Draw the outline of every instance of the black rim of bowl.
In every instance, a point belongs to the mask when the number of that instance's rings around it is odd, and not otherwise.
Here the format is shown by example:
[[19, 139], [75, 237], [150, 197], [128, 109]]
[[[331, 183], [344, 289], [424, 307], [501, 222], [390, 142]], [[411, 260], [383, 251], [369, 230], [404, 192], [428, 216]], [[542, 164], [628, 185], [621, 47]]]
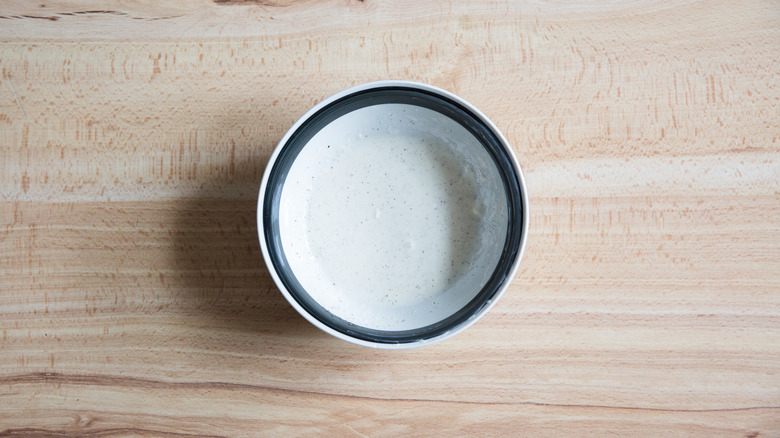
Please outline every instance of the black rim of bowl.
[[[411, 343], [438, 337], [459, 326], [481, 311], [498, 294], [507, 278], [511, 273], [521, 245], [523, 225], [523, 201], [519, 178], [510, 155], [497, 135], [478, 115], [461, 103], [433, 91], [405, 86], [381, 86], [354, 92], [331, 102], [314, 113], [295, 130], [283, 146], [269, 174], [262, 206], [262, 221], [268, 254], [279, 279], [292, 297], [306, 312], [328, 327], [350, 337], [366, 341], [383, 344]], [[379, 104], [406, 104], [420, 106], [440, 113], [459, 123], [480, 141], [492, 157], [500, 173], [507, 197], [508, 217], [507, 234], [499, 261], [489, 280], [470, 302], [450, 316], [433, 324], [415, 329], [398, 331], [379, 330], [357, 325], [341, 318], [324, 308], [311, 297], [297, 280], [283, 251], [279, 225], [279, 210], [282, 191], [286, 177], [297, 156], [313, 136], [329, 123], [346, 114], [358, 109]]]

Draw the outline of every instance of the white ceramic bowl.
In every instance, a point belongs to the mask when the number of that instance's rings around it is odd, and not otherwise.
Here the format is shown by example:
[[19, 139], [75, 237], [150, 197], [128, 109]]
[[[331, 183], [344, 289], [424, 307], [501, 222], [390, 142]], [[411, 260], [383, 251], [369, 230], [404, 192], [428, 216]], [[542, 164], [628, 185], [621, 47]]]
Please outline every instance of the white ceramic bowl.
[[335, 94], [316, 105], [292, 126], [272, 154], [263, 177], [258, 204], [258, 229], [263, 255], [272, 277], [289, 303], [313, 324], [336, 337], [361, 345], [379, 348], [408, 348], [431, 344], [462, 331], [487, 312], [507, 288], [521, 259], [528, 230], [527, 197], [522, 173], [510, 146], [492, 122], [474, 107], [453, 94], [428, 85], [404, 81], [383, 81], [360, 85]]

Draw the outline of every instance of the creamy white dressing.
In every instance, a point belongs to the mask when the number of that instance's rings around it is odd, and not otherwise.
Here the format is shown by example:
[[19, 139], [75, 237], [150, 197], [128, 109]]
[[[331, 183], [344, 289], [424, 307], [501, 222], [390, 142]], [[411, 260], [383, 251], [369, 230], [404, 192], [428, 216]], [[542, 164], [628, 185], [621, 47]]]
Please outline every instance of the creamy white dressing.
[[412, 105], [387, 104], [363, 108], [342, 116], [321, 130], [300, 152], [285, 181], [280, 204], [280, 231], [284, 252], [297, 279], [312, 297], [330, 312], [354, 324], [379, 330], [408, 330], [432, 324], [450, 316], [474, 298], [493, 272], [501, 254], [508, 226], [506, 197], [497, 168], [483, 146], [462, 126], [437, 112]]

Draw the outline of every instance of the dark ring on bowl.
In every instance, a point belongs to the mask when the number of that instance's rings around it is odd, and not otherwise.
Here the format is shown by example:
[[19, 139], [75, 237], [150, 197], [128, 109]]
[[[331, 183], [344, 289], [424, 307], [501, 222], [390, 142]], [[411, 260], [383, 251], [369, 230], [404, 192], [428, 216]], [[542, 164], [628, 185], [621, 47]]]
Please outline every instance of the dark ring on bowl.
[[[426, 90], [401, 86], [384, 86], [355, 92], [340, 98], [319, 109], [299, 126], [282, 147], [269, 174], [262, 209], [264, 235], [272, 265], [288, 292], [305, 311], [327, 326], [350, 337], [376, 343], [393, 344], [414, 342], [437, 337], [459, 326], [478, 313], [495, 297], [512, 271], [522, 242], [523, 218], [523, 202], [519, 179], [512, 158], [495, 132], [476, 114], [462, 104], [445, 96]], [[352, 111], [369, 106], [392, 103], [415, 105], [441, 113], [459, 123], [478, 139], [490, 154], [500, 172], [507, 196], [508, 218], [507, 234], [500, 259], [491, 277], [478, 294], [466, 305], [445, 319], [430, 325], [415, 329], [399, 331], [389, 331], [373, 329], [353, 324], [331, 313], [315, 301], [298, 282], [290, 267], [282, 247], [279, 224], [279, 207], [284, 181], [297, 155], [314, 135], [334, 120]]]

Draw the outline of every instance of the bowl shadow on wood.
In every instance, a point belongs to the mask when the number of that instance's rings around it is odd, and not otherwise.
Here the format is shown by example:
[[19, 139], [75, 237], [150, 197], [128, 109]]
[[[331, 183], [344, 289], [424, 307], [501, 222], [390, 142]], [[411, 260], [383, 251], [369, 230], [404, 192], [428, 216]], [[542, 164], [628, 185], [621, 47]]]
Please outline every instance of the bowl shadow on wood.
[[301, 317], [282, 296], [265, 266], [258, 239], [256, 218], [257, 194], [268, 155], [254, 162], [232, 163], [228, 172], [211, 172], [215, 176], [209, 181], [202, 181], [202, 188], [196, 196], [179, 201], [175, 227], [173, 232], [176, 274], [173, 279], [180, 281], [181, 301], [185, 322], [209, 333], [198, 347], [233, 352], [245, 349], [254, 349], [255, 344], [272, 344], [297, 343], [327, 336]]

